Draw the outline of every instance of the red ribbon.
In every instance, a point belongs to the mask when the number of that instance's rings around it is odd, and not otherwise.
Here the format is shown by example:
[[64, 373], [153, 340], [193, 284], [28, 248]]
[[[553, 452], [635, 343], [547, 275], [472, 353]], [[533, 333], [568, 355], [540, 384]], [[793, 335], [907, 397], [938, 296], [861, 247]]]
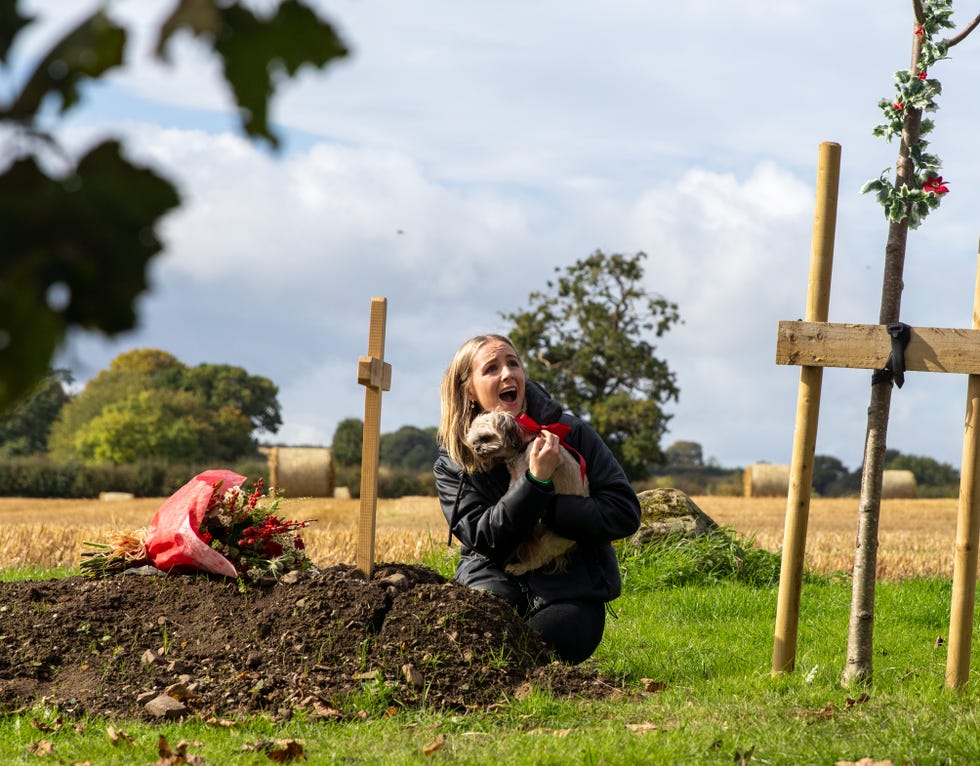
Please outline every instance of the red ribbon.
[[561, 445], [573, 453], [578, 457], [583, 485], [586, 480], [586, 461], [580, 452], [566, 442], [565, 440], [571, 430], [571, 426], [559, 422], [548, 424], [539, 424], [526, 414], [521, 414], [514, 419], [520, 427], [529, 433], [537, 435], [544, 431], [550, 432], [558, 436]]

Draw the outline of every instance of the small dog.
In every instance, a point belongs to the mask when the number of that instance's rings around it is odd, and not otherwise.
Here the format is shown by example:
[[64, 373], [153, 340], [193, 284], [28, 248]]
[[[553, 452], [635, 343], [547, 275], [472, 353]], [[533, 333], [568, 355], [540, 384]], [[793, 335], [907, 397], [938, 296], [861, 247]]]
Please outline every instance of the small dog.
[[[499, 463], [507, 463], [512, 483], [528, 470], [529, 462], [528, 451], [535, 438], [519, 425], [511, 414], [504, 412], [483, 412], [475, 417], [466, 435], [466, 441], [477, 457], [484, 471]], [[512, 562], [506, 565], [505, 571], [513, 575], [521, 575], [552, 562], [554, 571], [562, 571], [565, 563], [564, 554], [576, 543], [558, 535], [539, 522], [535, 527], [532, 537], [520, 545]], [[562, 459], [552, 478], [556, 493], [589, 496], [588, 481], [582, 476], [579, 463], [566, 449], [561, 448]]]

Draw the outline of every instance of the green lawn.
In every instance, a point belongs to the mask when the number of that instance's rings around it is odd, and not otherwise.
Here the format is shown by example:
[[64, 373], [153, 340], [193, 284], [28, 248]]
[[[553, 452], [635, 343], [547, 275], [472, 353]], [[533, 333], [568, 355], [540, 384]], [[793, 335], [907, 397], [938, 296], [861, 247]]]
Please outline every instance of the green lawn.
[[[770, 674], [776, 595], [773, 558], [744, 546], [726, 551], [701, 549], [686, 563], [673, 553], [625, 559], [626, 589], [594, 661], [631, 691], [628, 696], [600, 701], [560, 701], [541, 691], [486, 712], [463, 715], [406, 709], [384, 718], [365, 701], [366, 718], [342, 722], [305, 721], [298, 717], [283, 725], [257, 718], [228, 729], [195, 723], [152, 725], [131, 721], [57, 721], [57, 711], [41, 708], [0, 717], [0, 762], [7, 764], [140, 764], [173, 763], [258, 764], [271, 762], [261, 743], [286, 753], [284, 741], [299, 743], [308, 764], [528, 764], [831, 764], [869, 759], [914, 764], [980, 764], [975, 660], [966, 691], [950, 691], [944, 685], [950, 585], [942, 580], [919, 580], [879, 584], [877, 592], [874, 681], [869, 688], [843, 688], [840, 684], [846, 646], [851, 584], [842, 579], [810, 578], [804, 583], [796, 671], [774, 677]], [[162, 735], [174, 754], [184, 742], [186, 759], [159, 760], [158, 744]], [[51, 753], [43, 758], [30, 751], [42, 741], [50, 742]], [[128, 734], [112, 744], [109, 725]]]

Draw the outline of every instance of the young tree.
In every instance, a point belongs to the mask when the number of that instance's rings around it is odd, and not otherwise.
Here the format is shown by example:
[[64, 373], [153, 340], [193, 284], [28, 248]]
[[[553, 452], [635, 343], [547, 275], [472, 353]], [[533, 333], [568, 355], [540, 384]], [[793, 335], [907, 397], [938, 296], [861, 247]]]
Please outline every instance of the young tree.
[[[0, 168], [0, 219], [4, 255], [0, 263], [0, 413], [9, 408], [45, 375], [56, 346], [70, 327], [96, 330], [112, 335], [133, 328], [136, 318], [134, 300], [146, 289], [147, 264], [163, 249], [155, 231], [162, 217], [181, 203], [174, 185], [154, 172], [127, 161], [120, 141], [109, 138], [72, 160], [41, 120], [54, 105], [62, 115], [79, 102], [81, 86], [122, 65], [128, 32], [99, 7], [41, 56], [23, 81], [10, 76], [9, 101], [0, 100], [0, 126], [7, 128], [9, 165]], [[255, 15], [244, 2], [224, 0], [175, 0], [159, 28], [155, 55], [165, 61], [171, 39], [186, 31], [208, 46], [221, 60], [224, 76], [237, 103], [241, 127], [248, 136], [277, 148], [279, 140], [268, 121], [268, 104], [278, 84], [308, 64], [319, 67], [347, 55], [347, 48], [333, 29], [300, 0], [281, 0], [269, 15]], [[20, 13], [18, 0], [6, 0], [0, 11], [0, 65], [6, 66], [15, 40], [32, 19]]]
[[[879, 102], [886, 121], [875, 128], [875, 134], [889, 140], [899, 138], [899, 150], [893, 182], [886, 178], [887, 171], [864, 187], [865, 192], [873, 191], [883, 206], [889, 223], [887, 236], [879, 323], [885, 325], [899, 321], [908, 229], [917, 227], [948, 191], [946, 183], [938, 173], [940, 162], [937, 156], [926, 152], [927, 142], [922, 138], [932, 130], [933, 123], [922, 114], [936, 110], [935, 99], [941, 91], [940, 82], [928, 76], [932, 65], [945, 58], [948, 49], [962, 41], [980, 22], [980, 16], [955, 37], [939, 41], [934, 38], [943, 30], [951, 28], [952, 0], [913, 0], [914, 19], [910, 69], [895, 74], [897, 97]], [[872, 646], [877, 550], [877, 535], [892, 384], [892, 377], [876, 376], [872, 381], [862, 475], [846, 664], [842, 676], [843, 683], [870, 683], [872, 676]]]
[[548, 292], [531, 292], [527, 310], [501, 315], [514, 324], [508, 334], [527, 364], [529, 377], [545, 386], [565, 407], [589, 421], [617, 457], [630, 479], [646, 478], [650, 465], [664, 461], [660, 445], [669, 418], [662, 406], [679, 395], [675, 377], [665, 361], [658, 358], [648, 338], [661, 336], [680, 320], [677, 306], [663, 297], [647, 292], [642, 285], [644, 252], [632, 256], [597, 252], [565, 269], [556, 282], [547, 282]]

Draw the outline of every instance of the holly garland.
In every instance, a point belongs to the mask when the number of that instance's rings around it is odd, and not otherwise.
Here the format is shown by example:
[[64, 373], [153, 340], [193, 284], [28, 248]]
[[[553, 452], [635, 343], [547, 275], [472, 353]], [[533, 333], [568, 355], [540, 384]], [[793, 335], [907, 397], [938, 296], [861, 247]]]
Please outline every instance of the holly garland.
[[[889, 142], [897, 135], [901, 141], [908, 118], [916, 109], [921, 113], [935, 112], [938, 108], [935, 99], [942, 93], [941, 83], [927, 74], [934, 63], [947, 58], [948, 41], [936, 41], [932, 38], [941, 30], [951, 28], [952, 0], [921, 0], [922, 22], [914, 31], [919, 39], [919, 54], [911, 70], [900, 70], [894, 74], [896, 95], [893, 99], [882, 99], [878, 105], [884, 116], [884, 122], [874, 127], [873, 135], [884, 138]], [[889, 221], [898, 223], [907, 217], [909, 228], [916, 229], [930, 211], [938, 208], [942, 198], [949, 190], [946, 182], [938, 172], [941, 166], [939, 157], [925, 150], [929, 143], [922, 138], [933, 130], [934, 121], [922, 117], [917, 136], [905, 136], [914, 177], [908, 182], [897, 186], [886, 176], [892, 169], [887, 167], [878, 178], [867, 182], [861, 189], [862, 193], [874, 192]]]

